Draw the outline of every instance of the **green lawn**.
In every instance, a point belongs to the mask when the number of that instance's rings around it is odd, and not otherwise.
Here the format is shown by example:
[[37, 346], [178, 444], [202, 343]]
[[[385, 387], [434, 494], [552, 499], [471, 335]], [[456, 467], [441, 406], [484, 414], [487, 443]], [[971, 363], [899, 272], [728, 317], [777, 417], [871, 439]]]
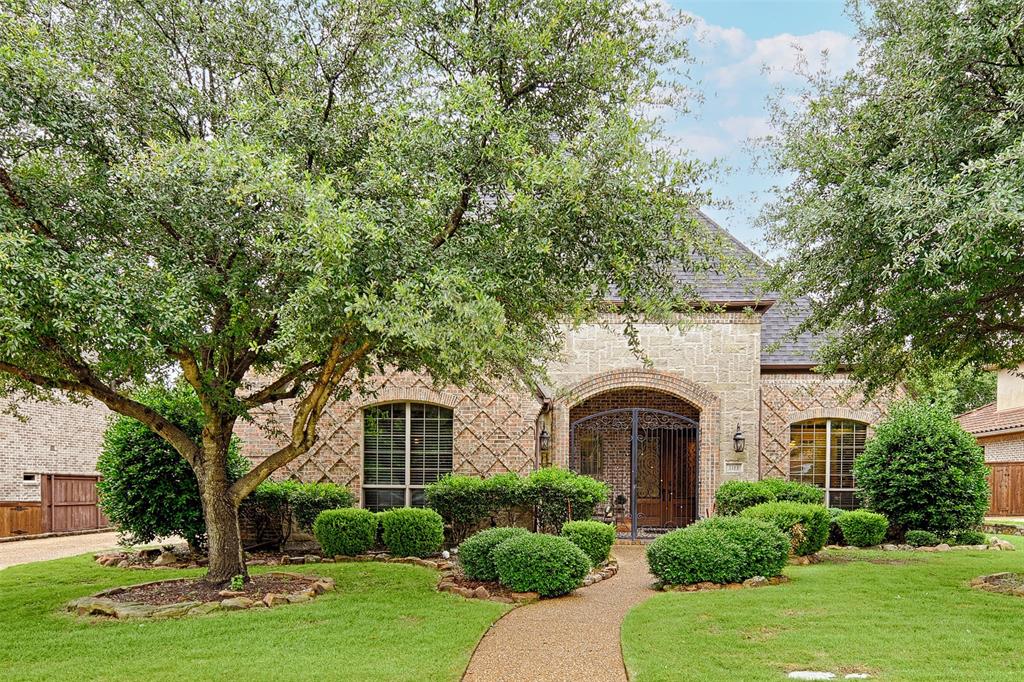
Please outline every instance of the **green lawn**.
[[288, 567], [334, 577], [338, 588], [310, 603], [176, 620], [86, 622], [61, 611], [64, 602], [114, 585], [199, 573], [195, 571], [134, 571], [99, 567], [86, 556], [0, 569], [0, 680], [208, 680], [458, 680], [475, 646], [490, 624], [507, 609], [504, 605], [435, 592], [436, 572], [421, 567], [370, 563], [323, 564], [306, 567]]
[[[1024, 679], [1024, 656], [1020, 653], [1024, 634], [1024, 598], [973, 591], [965, 585], [974, 576], [1001, 571], [1024, 572], [1024, 552], [954, 552], [935, 554], [900, 552], [835, 551], [828, 563], [787, 569], [791, 582], [782, 586], [750, 590], [660, 594], [631, 610], [622, 628], [623, 652], [633, 679], [642, 682], [658, 680], [783, 681], [786, 672], [797, 669], [842, 672], [867, 672], [882, 680], [975, 680], [987, 682]], [[1024, 538], [1008, 538], [1024, 550]]]

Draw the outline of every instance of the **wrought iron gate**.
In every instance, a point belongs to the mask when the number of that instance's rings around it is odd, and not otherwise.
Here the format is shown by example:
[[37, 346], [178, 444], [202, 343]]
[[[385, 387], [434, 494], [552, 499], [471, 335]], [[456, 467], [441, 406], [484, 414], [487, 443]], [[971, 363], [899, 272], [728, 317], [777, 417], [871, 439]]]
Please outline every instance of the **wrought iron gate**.
[[604, 411], [578, 419], [570, 427], [570, 468], [608, 483], [613, 491], [610, 512], [620, 530], [628, 521], [630, 537], [634, 539], [642, 532], [657, 532], [690, 524], [696, 519], [699, 479], [699, 438], [697, 421], [685, 416], [656, 409], [623, 408]]

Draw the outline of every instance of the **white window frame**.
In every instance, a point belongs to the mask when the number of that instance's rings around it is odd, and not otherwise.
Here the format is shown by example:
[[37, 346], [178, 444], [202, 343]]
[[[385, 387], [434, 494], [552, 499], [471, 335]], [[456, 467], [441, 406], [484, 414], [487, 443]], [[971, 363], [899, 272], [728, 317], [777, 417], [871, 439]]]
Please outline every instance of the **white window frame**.
[[[412, 404], [429, 405], [445, 410], [451, 414], [454, 428], [454, 412], [450, 407], [417, 401], [393, 402], [365, 406], [361, 412], [363, 435], [360, 451], [361, 464], [360, 469], [361, 496], [360, 507], [366, 508], [366, 490], [404, 490], [404, 507], [412, 507], [412, 496], [414, 491], [423, 490], [426, 485], [415, 485], [411, 483], [412, 439]], [[366, 447], [365, 438], [366, 412], [373, 409], [401, 403], [404, 407], [404, 449], [405, 453], [404, 464], [404, 484], [366, 484], [365, 451]], [[452, 455], [454, 467], [454, 431], [453, 433]]]
[[[831, 507], [831, 493], [850, 492], [856, 493], [860, 489], [856, 487], [831, 487], [832, 451], [832, 427], [833, 421], [846, 422], [865, 428], [865, 440], [867, 436], [867, 424], [853, 419], [842, 418], [824, 417], [825, 423], [825, 472], [823, 489], [825, 496], [825, 505]], [[789, 468], [786, 475], [789, 480], [797, 480], [801, 482], [808, 482], [798, 479], [793, 479], [792, 472], [792, 460], [793, 454], [791, 449], [789, 455]], [[818, 420], [814, 419], [805, 419], [790, 424], [791, 441], [793, 427], [799, 426]], [[817, 486], [816, 482], [811, 484]]]

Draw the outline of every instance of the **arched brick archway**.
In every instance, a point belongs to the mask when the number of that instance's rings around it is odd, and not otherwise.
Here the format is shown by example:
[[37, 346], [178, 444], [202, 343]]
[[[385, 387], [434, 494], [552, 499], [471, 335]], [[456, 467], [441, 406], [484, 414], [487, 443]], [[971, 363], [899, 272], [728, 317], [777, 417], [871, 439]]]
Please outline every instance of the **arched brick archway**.
[[693, 406], [698, 413], [699, 435], [699, 476], [697, 514], [702, 517], [709, 514], [713, 504], [713, 495], [718, 483], [720, 419], [720, 401], [717, 395], [706, 387], [671, 372], [638, 368], [614, 370], [592, 376], [563, 391], [552, 403], [551, 426], [553, 463], [563, 467], [569, 467], [571, 412], [573, 407], [606, 393], [627, 391], [650, 391], [671, 396]]

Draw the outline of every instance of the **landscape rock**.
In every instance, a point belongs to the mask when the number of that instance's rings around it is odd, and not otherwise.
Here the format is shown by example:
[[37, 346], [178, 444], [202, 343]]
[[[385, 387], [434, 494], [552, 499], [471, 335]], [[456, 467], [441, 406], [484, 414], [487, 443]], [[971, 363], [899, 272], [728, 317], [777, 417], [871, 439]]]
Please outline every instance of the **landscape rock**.
[[178, 563], [178, 557], [172, 552], [164, 551], [152, 562], [154, 566], [170, 566]]
[[491, 595], [487, 588], [483, 586], [479, 586], [473, 590], [472, 597], [479, 599], [489, 599]]
[[230, 598], [244, 596], [246, 592], [242, 591], [222, 590], [218, 592], [219, 596], [223, 598]]
[[835, 678], [835, 674], [830, 672], [814, 671], [793, 671], [788, 674], [788, 678], [800, 680], [829, 680]]
[[996, 545], [1000, 550], [1005, 551], [1015, 551], [1015, 546], [1011, 543], [1007, 541], [1003, 540], [999, 540], [999, 541]]
[[119, 603], [108, 598], [100, 597], [83, 597], [67, 603], [67, 610], [76, 612], [79, 615], [97, 615], [112, 616], [116, 615], [116, 608]]
[[267, 593], [262, 600], [267, 607], [272, 607], [290, 603], [287, 596], [275, 593]]
[[313, 555], [308, 554], [303, 557], [303, 564], [312, 564], [320, 562], [320, 557]]
[[511, 596], [517, 603], [529, 603], [537, 601], [540, 595], [536, 592], [513, 592]]
[[755, 576], [746, 580], [742, 583], [744, 587], [750, 588], [754, 588], [766, 586], [770, 584], [768, 579], [763, 576]]
[[235, 597], [233, 598], [225, 599], [220, 602], [221, 607], [226, 610], [240, 610], [249, 608], [255, 603], [252, 599], [245, 597]]
[[154, 607], [148, 617], [157, 618], [175, 618], [182, 617], [190, 613], [193, 608], [202, 604], [203, 602], [191, 601]]
[[198, 603], [198, 605], [190, 608], [189, 615], [206, 615], [221, 610], [221, 606], [219, 602], [211, 602]]
[[936, 545], [934, 549], [938, 552], [948, 552], [951, 548], [949, 544], [945, 543], [941, 543]]
[[896, 551], [898, 550], [898, 546], [894, 544], [885, 544], [881, 545], [882, 550], [887, 551]]

